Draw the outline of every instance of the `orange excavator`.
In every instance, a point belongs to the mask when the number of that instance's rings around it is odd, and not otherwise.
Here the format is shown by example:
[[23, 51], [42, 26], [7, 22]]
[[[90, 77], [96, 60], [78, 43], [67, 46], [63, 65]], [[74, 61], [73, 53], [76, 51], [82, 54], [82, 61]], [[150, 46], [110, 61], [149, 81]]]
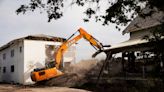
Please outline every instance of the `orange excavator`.
[[49, 68], [45, 68], [39, 69], [38, 68], [31, 72], [31, 77], [32, 81], [37, 82], [46, 80], [59, 76], [63, 75], [64, 73], [59, 70], [60, 64], [61, 64], [64, 52], [72, 45], [76, 43], [76, 42], [82, 38], [86, 39], [96, 50], [101, 51], [103, 50], [103, 45], [91, 35], [87, 33], [84, 29], [80, 28], [79, 29], [77, 32], [81, 33], [75, 37], [72, 39], [71, 39], [75, 34], [76, 32], [67, 39], [66, 42], [63, 43], [57, 50], [54, 54], [55, 62], [54, 67]]

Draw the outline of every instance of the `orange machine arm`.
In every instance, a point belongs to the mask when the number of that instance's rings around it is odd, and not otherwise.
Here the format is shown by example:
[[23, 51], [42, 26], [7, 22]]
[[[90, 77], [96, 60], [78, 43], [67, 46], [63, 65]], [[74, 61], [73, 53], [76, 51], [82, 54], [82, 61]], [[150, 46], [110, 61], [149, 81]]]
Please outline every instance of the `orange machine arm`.
[[[63, 53], [73, 44], [74, 44], [83, 37], [85, 39], [89, 42], [90, 42], [91, 45], [96, 49], [103, 50], [103, 47], [101, 43], [93, 37], [91, 37], [93, 36], [89, 34], [83, 29], [81, 28], [78, 30], [80, 34], [72, 39], [73, 40], [69, 40], [69, 39], [61, 45], [58, 49], [55, 54], [55, 59], [56, 65], [55, 65], [58, 70], [59, 67], [61, 62], [62, 56], [63, 58]], [[71, 36], [72, 37], [74, 34]]]

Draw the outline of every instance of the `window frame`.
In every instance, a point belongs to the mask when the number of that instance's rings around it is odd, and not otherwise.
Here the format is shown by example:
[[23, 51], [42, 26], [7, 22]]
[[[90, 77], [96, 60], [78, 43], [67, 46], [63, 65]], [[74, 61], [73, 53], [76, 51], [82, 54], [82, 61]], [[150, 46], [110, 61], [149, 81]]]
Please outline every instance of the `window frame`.
[[11, 55], [9, 56], [14, 57], [14, 52], [15, 52], [13, 48], [10, 52]]
[[6, 60], [6, 53], [3, 53], [3, 60]]
[[11, 67], [10, 72], [12, 72], [12, 74], [15, 70], [15, 69], [14, 65], [11, 65], [10, 69]]
[[21, 54], [22, 50], [22, 46], [19, 47], [19, 51]]
[[4, 65], [3, 69], [3, 73], [6, 73], [6, 67]]

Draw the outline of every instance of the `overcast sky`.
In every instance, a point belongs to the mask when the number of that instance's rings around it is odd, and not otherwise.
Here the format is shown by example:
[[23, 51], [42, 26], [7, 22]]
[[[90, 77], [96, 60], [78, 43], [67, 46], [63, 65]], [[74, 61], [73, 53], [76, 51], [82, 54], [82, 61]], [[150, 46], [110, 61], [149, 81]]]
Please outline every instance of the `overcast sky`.
[[[28, 12], [24, 15], [21, 14], [19, 15], [16, 14], [15, 11], [20, 5], [25, 3], [24, 0], [0, 0], [0, 35], [1, 33], [0, 40], [0, 46], [1, 46], [14, 39], [34, 34], [43, 34], [55, 36], [59, 37], [63, 37], [67, 38], [75, 32], [80, 27], [84, 28], [87, 32], [91, 34], [101, 42], [105, 45], [111, 45], [115, 44], [128, 40], [129, 36], [130, 35], [126, 35], [122, 36], [122, 33], [116, 29], [114, 25], [104, 26], [101, 25], [101, 23], [97, 23], [93, 21], [87, 22], [89, 23], [84, 23], [82, 19], [84, 18], [84, 8], [76, 7], [78, 6], [67, 7], [64, 11], [64, 17], [55, 21], [54, 20], [49, 23], [47, 21], [48, 19], [46, 14], [41, 14], [37, 11], [33, 13], [29, 12]], [[90, 59], [92, 54], [95, 52], [94, 48], [84, 40], [80, 40], [77, 45], [77, 61], [78, 61], [82, 59]], [[100, 56], [96, 58], [104, 58]], [[123, 27], [122, 31], [125, 28]]]

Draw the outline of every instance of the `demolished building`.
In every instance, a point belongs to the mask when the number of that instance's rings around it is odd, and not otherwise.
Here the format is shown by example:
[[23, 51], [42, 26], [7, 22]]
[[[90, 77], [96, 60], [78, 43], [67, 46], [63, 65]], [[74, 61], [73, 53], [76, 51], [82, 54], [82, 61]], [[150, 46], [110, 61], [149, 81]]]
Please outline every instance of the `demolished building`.
[[[151, 9], [147, 7], [146, 8], [142, 10], [142, 13], [146, 15], [147, 13], [154, 12], [149, 16], [144, 17], [138, 16], [127, 26], [127, 27], [123, 32], [123, 34], [129, 33], [130, 35], [130, 36], [129, 40], [123, 42], [115, 45], [113, 45], [105, 52], [109, 53], [108, 55], [109, 57], [111, 53], [114, 54], [120, 53], [122, 54], [121, 59], [122, 57], [122, 64], [126, 63], [125, 62], [125, 58], [128, 63], [134, 62], [133, 63], [137, 62], [136, 60], [137, 58], [139, 62], [139, 57], [142, 58], [143, 61], [141, 62], [142, 72], [144, 72], [146, 68], [144, 67], [146, 62], [149, 60], [157, 56], [151, 55], [147, 55], [146, 57], [146, 54], [148, 54], [156, 47], [148, 40], [143, 38], [146, 36], [152, 37], [151, 36], [153, 35], [152, 32], [158, 30], [156, 29], [162, 28], [164, 20], [164, 12], [159, 10], [155, 8]], [[164, 61], [160, 60], [161, 66], [163, 66], [163, 62]], [[162, 38], [160, 42], [161, 43], [163, 43], [164, 40]], [[129, 67], [135, 68], [135, 66], [131, 66]], [[122, 65], [123, 69], [124, 71], [124, 65]], [[147, 67], [147, 70], [149, 70], [149, 67]], [[133, 69], [127, 69], [131, 71]], [[163, 28], [162, 30], [164, 30]], [[110, 57], [109, 59], [111, 59]]]
[[[15, 83], [26, 85], [29, 84], [33, 84], [32, 79], [31, 81], [30, 75], [31, 71], [36, 68], [41, 68], [45, 67], [46, 63], [54, 61], [54, 52], [66, 39], [64, 38], [56, 37], [45, 35], [31, 35], [24, 37], [11, 41], [5, 45], [4, 44], [1, 48], [0, 46], [0, 82]], [[63, 57], [63, 60], [62, 65], [65, 67], [69, 66], [71, 63], [75, 63], [75, 49], [76, 51], [75, 45], [73, 45], [67, 50]]]

